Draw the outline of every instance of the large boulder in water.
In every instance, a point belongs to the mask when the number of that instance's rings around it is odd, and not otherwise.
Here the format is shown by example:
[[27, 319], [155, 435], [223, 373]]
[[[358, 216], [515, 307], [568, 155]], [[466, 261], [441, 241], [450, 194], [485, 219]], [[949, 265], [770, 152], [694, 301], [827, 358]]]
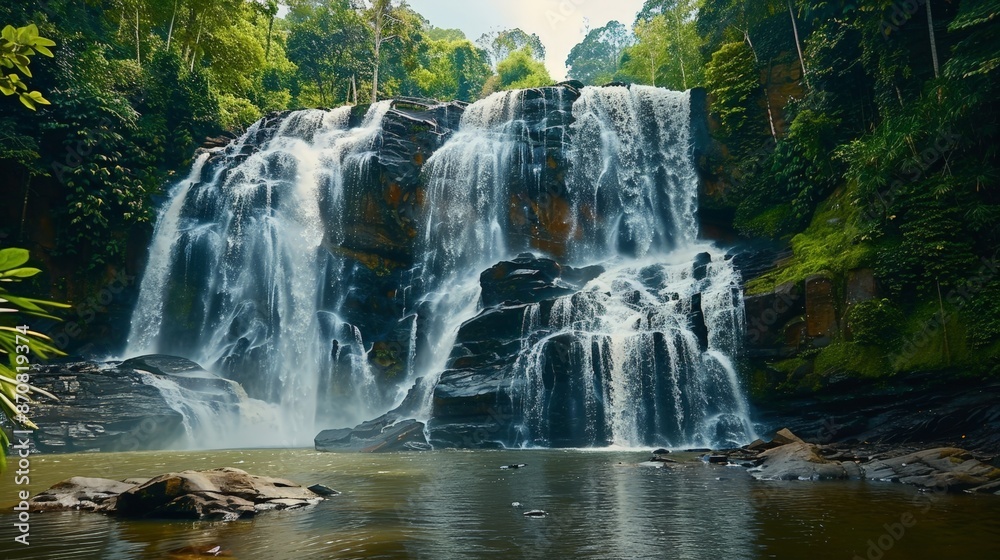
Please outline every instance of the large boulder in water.
[[424, 434], [424, 424], [414, 419], [401, 419], [390, 413], [352, 428], [325, 430], [317, 435], [314, 441], [316, 451], [348, 451], [374, 453], [378, 452], [419, 451], [429, 449]]
[[49, 511], [78, 510], [111, 513], [130, 518], [211, 519], [232, 520], [251, 517], [262, 511], [298, 508], [319, 503], [324, 498], [315, 492], [284, 479], [252, 475], [237, 468], [221, 468], [204, 471], [186, 471], [161, 475], [140, 483], [122, 482], [106, 479], [75, 477], [59, 483], [30, 500], [32, 510]]

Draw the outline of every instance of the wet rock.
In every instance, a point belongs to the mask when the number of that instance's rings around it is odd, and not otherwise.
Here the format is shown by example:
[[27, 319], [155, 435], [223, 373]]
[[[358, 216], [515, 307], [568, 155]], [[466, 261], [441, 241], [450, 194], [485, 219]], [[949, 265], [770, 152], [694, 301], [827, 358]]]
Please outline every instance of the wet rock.
[[115, 514], [136, 518], [207, 519], [232, 520], [254, 516], [258, 511], [293, 508], [316, 504], [323, 499], [320, 495], [285, 479], [251, 475], [239, 469], [221, 468], [205, 471], [189, 471], [160, 475], [140, 484], [102, 479], [75, 477], [59, 483], [30, 500], [32, 508], [44, 511], [57, 511], [74, 509]]
[[778, 445], [785, 445], [791, 443], [803, 443], [803, 440], [793, 433], [788, 428], [784, 428], [777, 431], [771, 443]]
[[817, 342], [822, 346], [824, 340], [828, 343], [837, 332], [837, 310], [832, 279], [822, 275], [814, 275], [807, 278], [805, 282], [806, 325], [808, 335], [818, 340]]
[[861, 465], [865, 479], [900, 482], [925, 488], [947, 491], [956, 491], [969, 490], [1000, 482], [1000, 469], [977, 460], [967, 451], [957, 448], [935, 448], [888, 459], [877, 459]]
[[787, 427], [809, 441], [855, 445], [861, 442], [878, 442], [887, 448], [909, 446], [919, 448], [960, 447], [988, 455], [1000, 455], [1000, 382], [985, 380], [973, 376], [957, 378], [928, 373], [897, 373], [890, 384], [864, 379], [832, 386], [817, 392], [785, 397], [771, 396], [768, 400], [757, 403], [755, 420], [773, 428]]
[[317, 435], [314, 441], [316, 451], [347, 451], [373, 453], [379, 452], [412, 451], [424, 450], [428, 447], [424, 432], [425, 424], [413, 419], [401, 419], [392, 412], [378, 418], [361, 424], [354, 428], [326, 430]]
[[549, 514], [542, 510], [530, 510], [523, 513], [524, 517], [535, 518], [540, 518], [545, 517]]
[[770, 357], [791, 354], [798, 347], [798, 343], [790, 343], [785, 333], [786, 327], [792, 319], [805, 314], [805, 299], [797, 286], [793, 283], [786, 283], [778, 286], [768, 293], [744, 297], [744, 303], [747, 325], [746, 338], [747, 352], [750, 357]]
[[167, 558], [178, 560], [193, 558], [212, 557], [232, 557], [232, 552], [225, 550], [220, 546], [209, 546], [192, 546], [184, 547], [168, 552]]
[[816, 446], [801, 442], [795, 442], [762, 452], [760, 456], [764, 461], [759, 465], [749, 470], [753, 477], [759, 480], [814, 480], [845, 479], [849, 477], [844, 467], [838, 462], [830, 461], [820, 456]]
[[31, 435], [31, 445], [41, 452], [115, 451], [149, 450], [166, 448], [184, 434], [182, 415], [173, 409], [157, 387], [150, 384], [151, 377], [156, 375], [125, 367], [84, 362], [80, 363], [50, 364], [35, 366], [31, 380], [33, 384], [58, 396], [59, 402], [42, 399], [33, 408], [33, 419], [40, 428]]
[[579, 269], [562, 265], [551, 259], [536, 257], [528, 252], [510, 261], [501, 262], [483, 272], [480, 277], [482, 289], [482, 303], [486, 308], [502, 304], [514, 304], [535, 303], [573, 293], [598, 276], [605, 270], [600, 266], [592, 266]]
[[663, 448], [659, 448], [651, 452], [655, 455], [659, 455], [668, 454], [671, 452], [667, 449]]
[[134, 487], [133, 484], [106, 479], [82, 477], [72, 477], [53, 486], [47, 490], [33, 497], [30, 502], [32, 509], [36, 511], [61, 511], [66, 510], [109, 511], [114, 509], [114, 499], [121, 493]]
[[868, 301], [877, 297], [879, 293], [877, 281], [875, 277], [874, 270], [867, 268], [848, 270], [845, 298], [847, 304], [850, 305], [861, 302]]
[[699, 348], [704, 352], [708, 347], [708, 328], [702, 306], [702, 293], [696, 293], [691, 298], [691, 310], [690, 315], [691, 329], [699, 341]]
[[703, 252], [696, 255], [693, 264], [693, 276], [695, 280], [702, 280], [706, 278], [708, 273], [708, 266], [712, 260], [711, 254]]
[[332, 496], [340, 494], [340, 492], [321, 484], [315, 484], [308, 487], [308, 489], [318, 495], [323, 496]]

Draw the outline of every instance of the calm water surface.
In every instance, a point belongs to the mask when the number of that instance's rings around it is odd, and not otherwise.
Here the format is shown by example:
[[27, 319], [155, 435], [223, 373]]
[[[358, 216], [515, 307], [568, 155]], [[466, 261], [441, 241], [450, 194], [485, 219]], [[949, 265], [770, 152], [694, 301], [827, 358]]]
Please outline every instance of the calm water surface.
[[[224, 522], [122, 521], [96, 513], [51, 513], [31, 515], [30, 547], [14, 544], [11, 510], [15, 489], [10, 471], [4, 476], [0, 498], [0, 550], [6, 559], [106, 559], [187, 558], [173, 553], [186, 547], [221, 547], [234, 559], [412, 558], [443, 559], [488, 558], [850, 559], [1000, 558], [1000, 497], [927, 494], [899, 484], [852, 482], [757, 482], [742, 469], [696, 463], [657, 469], [640, 465], [649, 453], [624, 451], [449, 451], [379, 455], [317, 453], [311, 450], [247, 450], [237, 451], [124, 453], [33, 456], [31, 468], [32, 495], [71, 475], [117, 478], [151, 476], [169, 471], [234, 466], [256, 474], [283, 476], [304, 484], [323, 483], [344, 493], [305, 511], [267, 512], [250, 521]], [[905, 513], [916, 523], [894, 538], [884, 525], [898, 523]], [[544, 518], [524, 518], [526, 509], [542, 509], [550, 514]], [[527, 463], [522, 470], [499, 470], [501, 464]], [[870, 549], [880, 540], [886, 551]]]

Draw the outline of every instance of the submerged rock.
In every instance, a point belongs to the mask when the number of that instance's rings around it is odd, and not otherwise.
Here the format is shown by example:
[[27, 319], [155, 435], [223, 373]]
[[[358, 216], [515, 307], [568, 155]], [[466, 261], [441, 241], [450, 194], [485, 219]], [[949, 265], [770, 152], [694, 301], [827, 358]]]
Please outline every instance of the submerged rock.
[[109, 513], [135, 518], [206, 519], [232, 520], [251, 517], [260, 511], [298, 508], [319, 503], [323, 498], [317, 493], [284, 479], [252, 475], [243, 470], [232, 468], [221, 468], [204, 471], [186, 471], [161, 475], [140, 484], [131, 484], [105, 479], [75, 477], [59, 483], [31, 499], [32, 507], [43, 511], [79, 510]]

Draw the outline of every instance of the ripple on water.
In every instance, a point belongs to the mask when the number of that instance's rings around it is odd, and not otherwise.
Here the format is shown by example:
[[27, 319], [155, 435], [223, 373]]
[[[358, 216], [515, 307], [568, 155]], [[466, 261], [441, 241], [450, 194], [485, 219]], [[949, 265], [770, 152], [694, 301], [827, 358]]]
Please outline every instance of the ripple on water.
[[[237, 464], [251, 473], [282, 476], [305, 484], [322, 483], [344, 493], [311, 509], [266, 513], [250, 521], [205, 523], [119, 520], [96, 514], [69, 512], [32, 515], [30, 547], [14, 547], [9, 497], [0, 494], [0, 539], [6, 559], [117, 559], [173, 558], [171, 551], [219, 546], [233, 558], [279, 560], [355, 558], [426, 558], [441, 559], [492, 558], [705, 558], [707, 554], [728, 559], [789, 558], [843, 559], [867, 555], [868, 539], [877, 540], [902, 514], [911, 513], [917, 524], [891, 546], [893, 558], [955, 557], [953, 553], [1000, 558], [1000, 500], [995, 497], [925, 495], [902, 485], [854, 482], [761, 482], [751, 480], [742, 470], [696, 463], [654, 469], [639, 466], [649, 452], [522, 451], [370, 455], [318, 454], [310, 450], [261, 450], [184, 453], [145, 453], [36, 456], [32, 464], [32, 494], [70, 475], [111, 477], [150, 476], [171, 470], [204, 469]], [[523, 511], [544, 510], [549, 515], [536, 519], [525, 518]], [[525, 462], [526, 468], [502, 470], [498, 466]]]

